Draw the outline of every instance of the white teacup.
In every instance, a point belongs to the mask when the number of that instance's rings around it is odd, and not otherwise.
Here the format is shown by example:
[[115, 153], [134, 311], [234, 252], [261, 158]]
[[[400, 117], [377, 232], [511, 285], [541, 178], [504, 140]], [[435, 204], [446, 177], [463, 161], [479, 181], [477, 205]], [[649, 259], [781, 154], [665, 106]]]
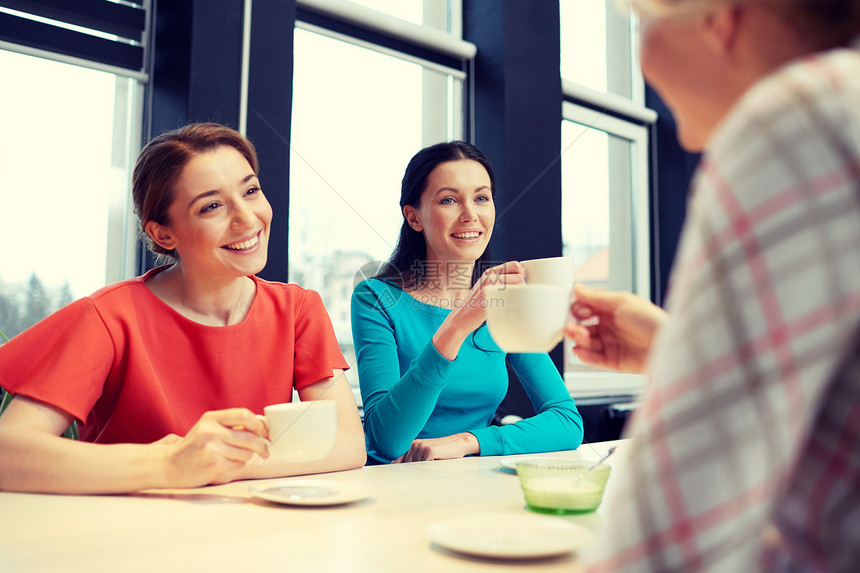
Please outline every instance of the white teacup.
[[306, 462], [321, 459], [330, 451], [335, 441], [337, 429], [337, 403], [333, 400], [314, 400], [270, 405], [264, 408], [265, 416], [257, 415], [267, 426], [271, 444], [269, 448], [270, 452], [286, 462]]
[[486, 313], [488, 329], [494, 341], [507, 353], [530, 353], [547, 352], [555, 347], [563, 338], [563, 329], [568, 312], [570, 287], [542, 284], [527, 284], [523, 285], [503, 285], [486, 288]]
[[570, 290], [574, 283], [574, 261], [573, 257], [553, 257], [547, 258], [521, 261], [525, 271], [525, 277], [526, 283], [531, 285], [540, 284], [544, 284], [561, 286]]

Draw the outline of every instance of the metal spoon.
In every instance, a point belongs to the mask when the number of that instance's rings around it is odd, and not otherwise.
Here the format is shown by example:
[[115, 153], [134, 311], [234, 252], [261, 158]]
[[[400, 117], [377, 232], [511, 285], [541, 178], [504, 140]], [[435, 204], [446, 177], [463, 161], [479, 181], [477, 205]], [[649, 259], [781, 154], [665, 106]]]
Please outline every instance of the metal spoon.
[[589, 467], [583, 472], [580, 473], [573, 485], [575, 487], [578, 483], [585, 475], [589, 473], [602, 463], [611, 455], [615, 452], [616, 448], [613, 446], [608, 450], [606, 454], [599, 459], [599, 460]]

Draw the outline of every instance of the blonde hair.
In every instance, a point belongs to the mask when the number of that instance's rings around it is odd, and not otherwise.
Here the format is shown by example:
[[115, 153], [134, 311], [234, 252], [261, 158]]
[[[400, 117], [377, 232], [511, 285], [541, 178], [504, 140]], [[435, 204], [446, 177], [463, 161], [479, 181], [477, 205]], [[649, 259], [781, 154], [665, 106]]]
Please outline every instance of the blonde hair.
[[799, 33], [812, 40], [820, 50], [845, 45], [860, 33], [860, 0], [621, 0], [618, 4], [626, 4], [628, 8], [632, 5], [639, 11], [650, 15], [671, 17], [699, 13], [719, 5], [758, 3], [764, 5], [782, 17], [784, 21]]

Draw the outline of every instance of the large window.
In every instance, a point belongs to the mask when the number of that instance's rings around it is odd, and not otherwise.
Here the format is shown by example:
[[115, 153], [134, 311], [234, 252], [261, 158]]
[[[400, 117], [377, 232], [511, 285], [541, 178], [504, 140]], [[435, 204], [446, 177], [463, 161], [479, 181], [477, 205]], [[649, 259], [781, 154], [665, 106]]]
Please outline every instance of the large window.
[[0, 72], [5, 88], [0, 93], [0, 192], [3, 206], [0, 215], [0, 307], [0, 329], [11, 337], [61, 306], [133, 272], [135, 243], [130, 233], [128, 200], [131, 158], [136, 154], [140, 120], [138, 82], [116, 74], [0, 50]]
[[[612, 0], [560, 0], [561, 44], [561, 70], [565, 100], [562, 104], [562, 233], [564, 254], [575, 257], [576, 280], [596, 288], [630, 291], [646, 298], [650, 296], [649, 157], [648, 153], [649, 127], [657, 115], [642, 105], [644, 86], [635, 56], [637, 41], [629, 16], [617, 10]], [[570, 341], [565, 341], [565, 379], [572, 394], [576, 397], [636, 393], [644, 383], [641, 377], [600, 371], [582, 364], [570, 350]]]
[[[596, 288], [634, 292], [646, 298], [650, 295], [650, 256], [648, 192], [648, 128], [623, 121], [594, 110], [566, 103], [562, 125], [562, 225], [564, 254], [574, 258], [576, 280]], [[577, 360], [565, 341], [565, 369], [570, 390], [576, 395], [617, 393], [638, 390], [642, 382], [639, 377], [598, 372]]]
[[586, 108], [565, 103], [562, 127], [562, 146], [565, 151], [562, 156], [562, 225], [565, 256], [574, 256], [578, 281], [596, 288], [633, 291], [649, 297], [649, 241], [648, 226], [647, 129]]
[[636, 46], [631, 21], [627, 14], [620, 12], [613, 0], [559, 0], [561, 31], [560, 39], [561, 75], [563, 79], [584, 88], [626, 98], [641, 104], [644, 98], [635, 50]]
[[135, 3], [94, 0], [82, 3], [0, 1], [0, 104], [0, 265], [0, 330], [12, 337], [66, 303], [135, 273], [138, 244], [130, 217], [129, 185], [131, 164], [138, 151], [141, 133], [146, 31], [149, 19], [149, 0]]
[[[399, 206], [400, 182], [409, 159], [423, 146], [463, 137], [463, 71], [401, 53], [299, 21], [295, 34], [292, 130], [291, 134], [289, 248], [289, 281], [319, 291], [332, 320], [338, 340], [349, 364], [355, 365], [349, 308], [352, 291], [366, 264], [387, 260], [395, 246], [402, 220]], [[347, 374], [359, 401], [357, 371], [353, 368]]]

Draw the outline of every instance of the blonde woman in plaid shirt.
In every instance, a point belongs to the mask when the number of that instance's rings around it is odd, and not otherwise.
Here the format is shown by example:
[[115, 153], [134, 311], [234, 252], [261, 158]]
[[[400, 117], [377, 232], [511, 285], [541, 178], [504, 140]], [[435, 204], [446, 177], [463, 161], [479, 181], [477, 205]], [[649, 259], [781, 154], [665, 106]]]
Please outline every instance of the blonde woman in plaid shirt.
[[674, 111], [681, 143], [688, 149], [705, 151], [694, 182], [670, 289], [668, 313], [627, 293], [602, 293], [579, 287], [573, 311], [578, 318], [598, 317], [598, 325], [568, 327], [577, 355], [586, 362], [631, 372], [647, 372], [650, 382], [630, 426], [629, 470], [616, 476], [615, 494], [607, 500], [607, 529], [590, 558], [590, 571], [857, 571], [860, 553], [860, 0], [634, 0], [642, 31], [641, 65], [646, 78]]

